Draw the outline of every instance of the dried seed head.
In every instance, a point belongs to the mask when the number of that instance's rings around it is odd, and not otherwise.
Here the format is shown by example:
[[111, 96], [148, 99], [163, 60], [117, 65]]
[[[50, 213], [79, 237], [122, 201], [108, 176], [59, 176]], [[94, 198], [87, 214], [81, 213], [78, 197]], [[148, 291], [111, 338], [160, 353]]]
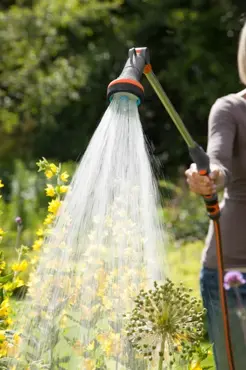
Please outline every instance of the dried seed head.
[[[199, 301], [190, 295], [192, 289], [187, 289], [181, 284], [177, 287], [168, 279], [161, 285], [154, 281], [154, 288], [147, 291], [141, 290], [138, 296], [135, 300], [136, 305], [132, 313], [128, 315], [127, 330], [129, 341], [133, 344], [138, 344], [137, 348], [139, 352], [143, 352], [145, 356], [152, 360], [155, 354], [164, 358], [166, 352], [169, 358], [168, 361], [175, 360], [171, 353], [179, 354], [182, 359], [188, 358], [192, 351], [192, 346], [199, 346], [203, 331], [203, 324], [204, 310], [200, 304], [198, 308]], [[166, 338], [165, 348], [165, 352], [160, 351], [161, 345], [163, 338]]]

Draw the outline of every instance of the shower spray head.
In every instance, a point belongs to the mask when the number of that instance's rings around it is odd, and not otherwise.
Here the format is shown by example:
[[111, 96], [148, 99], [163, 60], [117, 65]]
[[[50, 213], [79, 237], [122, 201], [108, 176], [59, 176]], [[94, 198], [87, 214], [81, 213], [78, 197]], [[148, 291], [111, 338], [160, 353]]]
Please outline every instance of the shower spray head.
[[147, 46], [142, 48], [134, 48], [130, 49], [128, 55], [128, 59], [126, 63], [120, 76], [116, 79], [111, 82], [108, 86], [107, 93], [107, 97], [110, 101], [115, 93], [122, 93], [123, 96], [126, 92], [134, 95], [138, 97], [138, 102], [139, 104], [143, 101], [144, 97], [144, 88], [140, 82], [145, 66], [149, 64], [149, 52]]

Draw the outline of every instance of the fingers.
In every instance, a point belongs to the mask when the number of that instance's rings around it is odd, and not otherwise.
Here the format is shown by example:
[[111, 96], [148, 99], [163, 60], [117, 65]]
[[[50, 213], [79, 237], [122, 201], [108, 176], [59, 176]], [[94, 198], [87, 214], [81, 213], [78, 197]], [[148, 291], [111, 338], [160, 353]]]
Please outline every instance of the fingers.
[[188, 175], [187, 180], [188, 185], [189, 183], [190, 190], [198, 194], [206, 195], [211, 194], [216, 192], [216, 186], [213, 181], [209, 177], [205, 176], [202, 176], [197, 173], [192, 173], [192, 175]]
[[203, 176], [199, 174], [197, 170], [196, 165], [192, 164], [189, 169], [185, 171], [186, 179], [187, 177], [187, 182], [191, 191], [201, 195], [206, 195], [211, 194], [216, 192], [216, 186], [215, 182], [219, 174], [219, 170], [213, 170], [215, 171], [211, 172], [210, 176]]
[[187, 175], [191, 175], [192, 173], [196, 173], [198, 172], [197, 167], [195, 163], [193, 163], [189, 166], [191, 167], [185, 171], [186, 176]]
[[215, 170], [211, 172], [209, 176], [210, 176], [211, 180], [216, 181], [219, 175], [219, 170]]

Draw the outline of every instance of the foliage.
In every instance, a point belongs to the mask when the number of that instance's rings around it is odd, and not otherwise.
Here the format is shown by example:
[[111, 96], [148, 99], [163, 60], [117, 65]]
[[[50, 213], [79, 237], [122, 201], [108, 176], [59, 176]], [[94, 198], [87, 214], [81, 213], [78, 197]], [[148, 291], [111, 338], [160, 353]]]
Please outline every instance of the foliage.
[[[5, 185], [2, 192], [3, 196], [0, 205], [0, 209], [4, 217], [1, 217], [1, 226], [3, 229], [8, 231], [5, 235], [1, 245], [1, 250], [3, 251], [5, 258], [8, 263], [12, 263], [16, 257], [16, 252], [14, 247], [16, 238], [16, 225], [15, 220], [16, 216], [20, 216], [22, 220], [23, 226], [21, 234], [21, 238], [22, 244], [30, 246], [33, 244], [33, 241], [36, 237], [36, 232], [46, 216], [47, 210], [47, 198], [44, 189], [46, 186], [46, 180], [44, 176], [40, 176], [35, 169], [27, 167], [22, 161], [16, 160], [14, 163], [13, 173], [9, 176], [3, 176]], [[63, 171], [66, 171], [72, 175], [77, 163], [67, 162], [62, 164]], [[51, 179], [51, 183], [53, 183], [53, 179]]]
[[160, 189], [165, 194], [165, 198], [162, 211], [163, 213], [163, 219], [166, 229], [169, 234], [177, 244], [187, 243], [198, 240], [203, 240], [205, 237], [207, 232], [209, 221], [206, 213], [206, 209], [204, 204], [202, 198], [193, 193], [191, 193], [185, 183], [182, 177], [177, 185], [168, 182], [164, 180], [160, 181]]
[[[0, 65], [1, 75], [1, 105], [0, 112], [2, 145], [0, 151], [0, 158], [8, 169], [16, 157], [23, 158], [28, 165], [32, 163], [44, 153], [50, 158], [56, 158], [60, 161], [74, 160], [85, 148], [106, 106], [105, 94], [108, 83], [120, 74], [127, 57], [127, 49], [134, 46], [148, 46], [151, 52], [151, 61], [158, 78], [197, 141], [206, 146], [207, 118], [210, 107], [217, 97], [240, 89], [236, 67], [236, 52], [239, 30], [241, 26], [246, 4], [242, 1], [184, 0], [180, 1], [138, 0], [85, 1], [73, 0], [66, 1], [54, 0], [17, 1], [4, 0], [0, 16], [1, 60]], [[185, 144], [155, 95], [144, 79], [146, 98], [145, 104], [140, 108], [144, 129], [167, 173], [176, 175], [177, 163], [187, 164], [189, 160]]]
[[120, 4], [119, 0], [100, 1], [94, 0], [82, 3], [78, 0], [62, 1], [36, 0], [31, 3], [24, 1], [19, 5], [12, 6], [0, 13], [1, 49], [1, 60], [0, 69], [2, 74], [1, 85], [1, 132], [4, 144], [1, 148], [0, 156], [14, 151], [20, 158], [31, 159], [37, 148], [44, 143], [47, 149], [47, 136], [49, 132], [53, 133], [61, 126], [55, 117], [68, 106], [81, 99], [79, 91], [87, 85], [92, 66], [104, 56], [96, 52], [93, 40], [98, 31], [94, 28], [108, 22], [109, 12]]
[[[18, 259], [16, 263], [12, 265], [12, 267], [9, 272], [2, 252], [0, 252], [0, 358], [7, 355], [8, 348], [13, 347], [18, 344], [19, 338], [18, 333], [11, 335], [11, 339], [12, 340], [8, 341], [8, 330], [12, 322], [11, 318], [9, 317], [11, 310], [10, 303], [9, 299], [13, 293], [14, 290], [24, 285], [24, 281], [20, 277], [21, 272], [25, 271], [28, 265], [26, 259], [22, 259], [27, 252], [28, 248], [22, 245], [20, 247], [18, 242], [19, 240], [22, 226], [21, 219], [17, 223], [17, 237], [16, 250], [18, 257]], [[6, 232], [1, 228], [0, 231], [0, 242], [1, 242]], [[4, 186], [0, 179], [0, 187]]]
[[[35, 271], [35, 267], [39, 258], [39, 252], [42, 246], [44, 237], [49, 231], [61, 204], [63, 195], [69, 190], [67, 184], [69, 176], [66, 171], [62, 172], [61, 165], [57, 166], [44, 158], [38, 162], [39, 171], [44, 171], [47, 179], [56, 178], [56, 187], [48, 182], [46, 189], [46, 195], [53, 199], [49, 202], [48, 213], [43, 223], [43, 226], [38, 229], [36, 233], [36, 239], [31, 247], [21, 244], [21, 235], [23, 227], [23, 220], [19, 216], [15, 219], [17, 230], [15, 250], [16, 252], [16, 260], [9, 267], [2, 252], [0, 254], [0, 358], [5, 358], [7, 355], [12, 356], [16, 353], [20, 339], [19, 333], [11, 330], [13, 323], [13, 319], [16, 313], [13, 307], [14, 305], [10, 298], [18, 288], [22, 287], [26, 284], [23, 279], [23, 275], [27, 270]], [[6, 233], [1, 227], [0, 230], [0, 243]], [[0, 187], [4, 186], [0, 179]]]

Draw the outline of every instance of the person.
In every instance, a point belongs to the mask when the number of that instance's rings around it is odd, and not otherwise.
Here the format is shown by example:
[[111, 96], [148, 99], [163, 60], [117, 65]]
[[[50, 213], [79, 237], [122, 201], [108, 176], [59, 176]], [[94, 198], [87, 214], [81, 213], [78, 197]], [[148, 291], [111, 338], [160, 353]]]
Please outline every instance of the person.
[[[185, 173], [190, 190], [201, 195], [206, 195], [223, 190], [223, 198], [221, 204], [221, 215], [220, 220], [224, 263], [225, 271], [235, 270], [241, 273], [246, 281], [246, 89], [238, 93], [233, 93], [217, 99], [210, 111], [208, 123], [208, 134], [207, 153], [210, 159], [211, 167], [211, 172], [208, 177], [200, 176], [194, 163]], [[223, 328], [218, 283], [217, 262], [215, 233], [212, 221], [211, 221], [206, 239], [206, 245], [203, 252], [200, 280], [201, 293], [204, 305], [207, 311], [208, 335], [213, 347], [216, 368], [220, 370], [229, 370], [226, 353], [225, 340]], [[246, 284], [242, 284], [238, 289], [240, 296], [236, 295], [235, 290], [230, 288], [227, 292], [227, 298], [229, 313], [230, 331], [231, 335], [235, 370], [246, 370], [246, 319], [239, 318], [238, 309], [238, 298], [246, 311]], [[238, 49], [238, 68], [240, 80], [246, 87], [246, 23], [241, 30]]]

